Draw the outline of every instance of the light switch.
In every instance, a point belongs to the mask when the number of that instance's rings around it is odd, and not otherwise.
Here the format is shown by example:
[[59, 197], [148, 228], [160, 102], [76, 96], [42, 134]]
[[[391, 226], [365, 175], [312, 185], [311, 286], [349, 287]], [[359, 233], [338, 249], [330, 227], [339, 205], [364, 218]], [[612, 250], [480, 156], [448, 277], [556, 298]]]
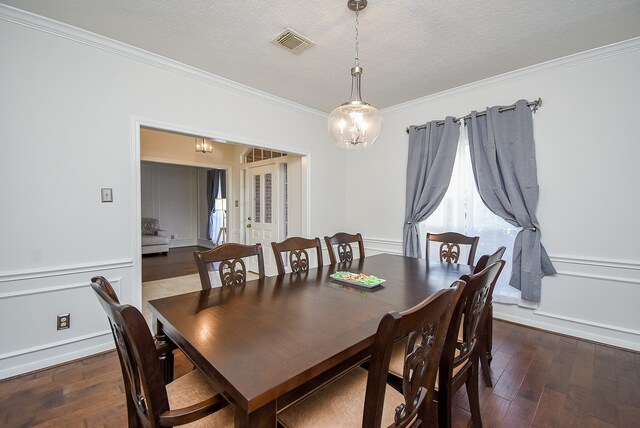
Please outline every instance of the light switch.
[[113, 199], [112, 188], [102, 188], [101, 191], [102, 202], [113, 202]]

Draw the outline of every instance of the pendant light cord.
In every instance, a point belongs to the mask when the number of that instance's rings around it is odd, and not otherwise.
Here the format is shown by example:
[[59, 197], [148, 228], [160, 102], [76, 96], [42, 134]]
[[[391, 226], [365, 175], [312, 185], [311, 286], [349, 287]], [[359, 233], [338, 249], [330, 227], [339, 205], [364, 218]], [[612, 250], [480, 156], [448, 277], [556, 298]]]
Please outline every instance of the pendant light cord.
[[356, 14], [355, 36], [355, 66], [358, 67], [359, 65], [359, 11], [357, 7], [355, 12]]

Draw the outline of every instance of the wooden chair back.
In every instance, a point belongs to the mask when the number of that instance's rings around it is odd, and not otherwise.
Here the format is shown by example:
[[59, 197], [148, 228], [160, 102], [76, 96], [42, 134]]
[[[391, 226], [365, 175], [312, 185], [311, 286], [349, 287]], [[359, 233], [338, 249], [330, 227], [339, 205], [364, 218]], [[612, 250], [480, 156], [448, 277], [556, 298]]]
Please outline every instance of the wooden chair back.
[[120, 362], [123, 374], [127, 402], [129, 426], [161, 426], [160, 415], [170, 410], [160, 362], [151, 333], [143, 316], [137, 308], [124, 304], [120, 304], [113, 289], [105, 278], [93, 278], [91, 285], [108, 317]]
[[[491, 378], [490, 365], [490, 361], [492, 357], [491, 353], [492, 347], [493, 315], [492, 292], [488, 300], [487, 305], [486, 324], [484, 328], [482, 340], [482, 349], [478, 352], [483, 376], [486, 386], [491, 387], [493, 386], [493, 382]], [[501, 245], [493, 254], [481, 256], [474, 268], [474, 274], [476, 274], [483, 270], [488, 266], [499, 260], [501, 260], [507, 248]], [[493, 287], [495, 287], [498, 278], [496, 277], [494, 281]]]
[[222, 286], [239, 285], [246, 283], [247, 271], [243, 258], [257, 256], [258, 262], [258, 275], [260, 279], [265, 277], [264, 259], [262, 247], [260, 243], [253, 245], [246, 245], [235, 243], [226, 243], [212, 249], [203, 251], [198, 251], [194, 252], [194, 256], [200, 278], [202, 290], [211, 289], [211, 282], [209, 274], [208, 266], [217, 264]]
[[454, 308], [464, 288], [463, 281], [455, 281], [451, 288], [440, 291], [414, 307], [401, 313], [393, 312], [386, 314], [379, 324], [373, 345], [366, 390], [363, 420], [362, 427], [380, 427], [381, 423], [389, 363], [394, 344], [398, 338], [408, 336], [404, 359], [403, 386], [404, 402], [396, 408], [394, 427], [417, 426], [421, 420], [423, 424], [427, 420], [428, 403], [432, 400], [438, 365]]
[[309, 270], [309, 253], [305, 250], [312, 249], [316, 249], [318, 267], [323, 266], [322, 249], [321, 242], [319, 238], [308, 239], [300, 237], [291, 237], [279, 243], [273, 242], [271, 243], [279, 276], [285, 274], [285, 267], [282, 253], [289, 253], [289, 262], [292, 272], [296, 273], [301, 272], [305, 272]]
[[[478, 392], [478, 359], [484, 332], [482, 330], [486, 325], [486, 318], [488, 311], [488, 306], [496, 281], [504, 266], [504, 260], [499, 260], [477, 273], [470, 275], [463, 275], [460, 279], [466, 283], [465, 287], [453, 313], [451, 324], [448, 332], [440, 362], [438, 393], [438, 411], [440, 426], [451, 426], [451, 408], [452, 396], [462, 385], [467, 383], [467, 390], [474, 426], [481, 426]], [[463, 333], [461, 339], [459, 333], [461, 328]]]
[[[337, 262], [349, 262], [353, 260], [353, 249], [351, 245], [353, 243], [358, 243], [359, 254], [359, 258], [365, 258], [365, 253], [363, 239], [360, 233], [354, 234], [350, 234], [342, 232], [339, 232], [330, 237], [326, 236], [324, 238], [327, 248], [330, 260], [330, 264], [334, 264]], [[336, 251], [334, 251], [334, 245], [337, 246], [337, 258], [336, 255]]]
[[429, 259], [429, 246], [431, 242], [440, 242], [439, 253], [440, 262], [459, 263], [459, 260], [461, 252], [460, 245], [469, 245], [469, 255], [466, 264], [473, 265], [479, 240], [479, 236], [471, 237], [455, 232], [447, 232], [438, 234], [427, 233], [426, 256], [427, 262]]
[[501, 260], [507, 248], [501, 245], [493, 254], [489, 255], [484, 255], [480, 257], [474, 268], [474, 274], [475, 274], [483, 270], [488, 266], [494, 263], [499, 260]]

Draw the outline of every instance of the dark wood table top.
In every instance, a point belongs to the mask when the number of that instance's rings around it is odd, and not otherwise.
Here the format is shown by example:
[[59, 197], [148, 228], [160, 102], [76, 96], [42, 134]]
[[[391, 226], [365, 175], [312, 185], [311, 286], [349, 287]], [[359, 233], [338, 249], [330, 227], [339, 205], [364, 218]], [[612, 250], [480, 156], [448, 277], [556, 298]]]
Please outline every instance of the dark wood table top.
[[[217, 288], [149, 301], [149, 307], [165, 333], [235, 404], [236, 412], [250, 414], [263, 407], [269, 409], [264, 412], [275, 422], [275, 412], [302, 391], [305, 385], [333, 370], [344, 370], [367, 356], [380, 319], [387, 312], [408, 309], [470, 271], [470, 266], [441, 263], [386, 254], [380, 254], [345, 264], [330, 265], [310, 270], [307, 274], [288, 274], [251, 281], [243, 286]], [[336, 283], [328, 276], [339, 269], [375, 275], [387, 281], [374, 291]], [[240, 423], [236, 415], [236, 425], [254, 425], [251, 417]]]

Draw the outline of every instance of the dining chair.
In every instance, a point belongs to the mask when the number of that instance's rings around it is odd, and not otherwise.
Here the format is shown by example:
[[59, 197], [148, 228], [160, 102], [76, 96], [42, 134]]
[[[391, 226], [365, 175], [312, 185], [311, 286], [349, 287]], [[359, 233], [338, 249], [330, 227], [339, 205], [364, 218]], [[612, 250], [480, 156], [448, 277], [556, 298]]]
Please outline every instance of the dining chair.
[[247, 270], [243, 258], [257, 256], [258, 270], [258, 278], [265, 278], [264, 256], [261, 243], [253, 245], [246, 245], [235, 243], [226, 243], [209, 250], [199, 251], [194, 251], [194, 256], [200, 278], [202, 290], [211, 289], [211, 280], [209, 274], [209, 265], [217, 266], [222, 286], [237, 285], [245, 284], [247, 277]]
[[[357, 243], [359, 251], [359, 258], [365, 258], [365, 253], [363, 239], [360, 233], [354, 234], [350, 234], [342, 232], [339, 232], [330, 237], [326, 235], [324, 238], [327, 248], [330, 260], [330, 264], [334, 264], [337, 262], [348, 262], [353, 260], [354, 255], [351, 243]], [[336, 259], [336, 251], [334, 251], [334, 244], [337, 248], [337, 253], [338, 257]]]
[[468, 246], [469, 252], [468, 259], [465, 264], [472, 265], [475, 259], [475, 255], [479, 240], [478, 236], [471, 237], [455, 232], [446, 232], [438, 234], [427, 233], [426, 256], [426, 260], [429, 261], [429, 246], [431, 242], [436, 242], [440, 243], [439, 252], [438, 250], [440, 262], [458, 263], [461, 253], [461, 245]]
[[91, 286], [95, 292], [109, 320], [122, 371], [126, 396], [128, 420], [128, 427], [170, 427], [197, 421], [202, 426], [211, 426], [232, 427], [234, 422], [234, 411], [225, 399], [211, 387], [199, 370], [194, 370], [179, 378], [165, 385], [162, 374], [161, 366], [154, 340], [143, 316], [136, 307], [119, 303], [116, 293], [106, 279], [100, 277], [97, 281], [92, 280]]
[[291, 237], [279, 243], [273, 242], [271, 243], [278, 272], [278, 276], [286, 273], [282, 253], [289, 253], [289, 264], [293, 273], [304, 272], [310, 270], [308, 249], [316, 249], [317, 261], [318, 268], [323, 266], [322, 249], [321, 242], [319, 238], [308, 239], [300, 237]]
[[[493, 386], [490, 374], [490, 363], [492, 359], [491, 351], [492, 347], [493, 315], [492, 292], [488, 298], [488, 311], [486, 320], [486, 324], [482, 332], [481, 350], [479, 352], [480, 364], [484, 380], [486, 386], [491, 387]], [[479, 259], [474, 268], [474, 274], [481, 271], [486, 267], [502, 259], [507, 247], [501, 246], [492, 255], [484, 255]], [[497, 282], [497, 276], [495, 280]], [[493, 287], [495, 288], [495, 283]]]
[[[368, 371], [360, 367], [355, 367], [312, 393], [278, 414], [278, 422], [285, 427], [364, 427], [368, 428], [416, 426], [430, 418], [427, 403], [431, 400], [440, 358], [453, 309], [464, 288], [463, 281], [456, 281], [451, 288], [439, 291], [414, 307], [403, 312], [392, 312], [385, 314], [378, 326], [373, 343], [370, 363]], [[403, 374], [404, 393], [400, 393], [386, 384], [390, 356], [396, 339], [408, 335]]]
[[[480, 350], [481, 335], [478, 328], [485, 325], [488, 305], [486, 304], [504, 264], [504, 260], [499, 260], [478, 273], [470, 275], [464, 275], [459, 279], [466, 284], [454, 310], [442, 353], [439, 366], [438, 380], [435, 390], [435, 396], [438, 406], [438, 419], [440, 427], [451, 427], [451, 414], [452, 398], [454, 394], [461, 386], [465, 384], [470, 406], [473, 424], [477, 428], [482, 426], [479, 403], [478, 378], [478, 354]], [[395, 344], [389, 365], [390, 383], [397, 384], [397, 379], [403, 375], [403, 353], [405, 341], [401, 340]]]
[[[173, 379], [174, 361], [173, 356], [173, 352], [177, 347], [170, 341], [154, 335], [153, 339], [158, 355], [162, 355], [161, 362], [164, 369], [163, 374], [163, 379]], [[107, 279], [101, 276], [96, 276], [91, 278], [91, 282], [97, 284], [115, 303], [120, 304], [119, 298], [110, 284]]]

